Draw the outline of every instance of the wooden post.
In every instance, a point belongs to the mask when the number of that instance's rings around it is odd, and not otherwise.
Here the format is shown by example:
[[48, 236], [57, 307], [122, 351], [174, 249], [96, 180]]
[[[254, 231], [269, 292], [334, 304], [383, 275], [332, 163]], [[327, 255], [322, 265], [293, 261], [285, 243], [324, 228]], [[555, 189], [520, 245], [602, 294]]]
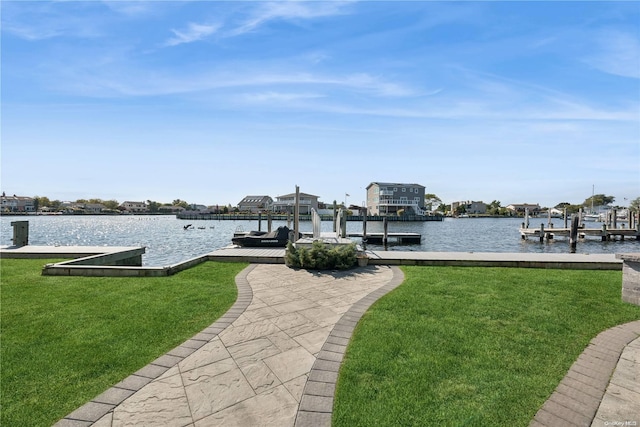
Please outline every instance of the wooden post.
[[337, 201], [335, 199], [333, 202], [333, 232], [336, 233], [337, 231], [337, 210], [336, 205]]
[[262, 217], [261, 212], [258, 212], [258, 231], [261, 231], [261, 227]]
[[388, 219], [385, 215], [383, 218], [383, 244], [386, 246], [388, 239]]
[[579, 225], [580, 219], [581, 214], [575, 215], [575, 213], [572, 217], [570, 232], [570, 253], [575, 253], [576, 251], [578, 232]]
[[613, 229], [617, 229], [617, 211], [618, 210], [614, 209], [612, 211], [612, 225]]
[[551, 228], [552, 225], [551, 210], [549, 207], [548, 212], [548, 224]]
[[565, 229], [568, 228], [568, 215], [566, 206], [563, 210], [564, 223], [564, 227]]
[[529, 226], [529, 212], [528, 208], [525, 208], [525, 227], [523, 228], [528, 228]]
[[540, 234], [539, 239], [540, 243], [543, 243], [545, 235], [544, 223], [541, 223], [540, 228]]
[[583, 223], [583, 210], [581, 207], [579, 210], [579, 223], [578, 227], [581, 228]]
[[270, 210], [267, 214], [267, 218], [268, 232], [271, 232], [272, 230], [272, 215]]
[[343, 211], [343, 215], [341, 217], [341, 225], [340, 223], [341, 231], [341, 238], [347, 238], [346, 225], [346, 220], [347, 214], [346, 216], [346, 211]]
[[364, 212], [363, 221], [363, 235], [362, 242], [365, 243], [367, 242], [367, 214], [368, 216], [367, 208], [362, 208], [364, 209], [363, 214]]
[[299, 202], [299, 186], [296, 185], [295, 198], [294, 219], [294, 240], [296, 241], [298, 240], [299, 232], [299, 207], [300, 209]]
[[606, 223], [602, 225], [601, 237], [601, 241], [603, 241], [603, 242], [607, 240], [607, 227]]

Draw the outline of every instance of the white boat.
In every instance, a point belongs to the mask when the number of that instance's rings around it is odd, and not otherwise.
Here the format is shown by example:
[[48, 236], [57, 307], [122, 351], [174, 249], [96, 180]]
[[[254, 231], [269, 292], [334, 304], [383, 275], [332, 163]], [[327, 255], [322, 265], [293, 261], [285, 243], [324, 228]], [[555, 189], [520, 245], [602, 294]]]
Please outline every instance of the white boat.
[[601, 221], [601, 217], [600, 214], [585, 214], [583, 217], [583, 221], [588, 222], [599, 222]]

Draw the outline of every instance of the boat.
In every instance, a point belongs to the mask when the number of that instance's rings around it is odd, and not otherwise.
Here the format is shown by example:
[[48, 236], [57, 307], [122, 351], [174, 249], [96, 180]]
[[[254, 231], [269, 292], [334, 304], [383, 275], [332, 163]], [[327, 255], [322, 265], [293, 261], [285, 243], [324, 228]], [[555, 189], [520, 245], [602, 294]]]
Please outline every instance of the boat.
[[601, 220], [601, 216], [598, 214], [585, 214], [583, 217], [583, 221], [590, 222], [600, 222]]
[[287, 243], [289, 240], [289, 235], [292, 230], [285, 226], [282, 226], [271, 232], [253, 231], [240, 235], [237, 231], [232, 239], [232, 243], [244, 247], [286, 247]]

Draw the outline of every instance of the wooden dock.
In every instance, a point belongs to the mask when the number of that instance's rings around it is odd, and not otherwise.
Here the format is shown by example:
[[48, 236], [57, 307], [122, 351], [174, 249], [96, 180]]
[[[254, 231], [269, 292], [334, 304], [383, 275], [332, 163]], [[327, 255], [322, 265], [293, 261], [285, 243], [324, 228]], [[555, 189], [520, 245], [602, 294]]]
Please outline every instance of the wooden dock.
[[[640, 241], [640, 230], [636, 229], [619, 229], [621, 228], [610, 229], [605, 226], [598, 228], [584, 228], [578, 229], [578, 236], [583, 239], [589, 237], [598, 237], [603, 241], [623, 240], [626, 238], [634, 238]], [[557, 237], [569, 237], [571, 228], [545, 228], [542, 224], [540, 228], [520, 228], [520, 232], [522, 239], [526, 239], [530, 237], [536, 238], [541, 241], [545, 240], [551, 240]]]

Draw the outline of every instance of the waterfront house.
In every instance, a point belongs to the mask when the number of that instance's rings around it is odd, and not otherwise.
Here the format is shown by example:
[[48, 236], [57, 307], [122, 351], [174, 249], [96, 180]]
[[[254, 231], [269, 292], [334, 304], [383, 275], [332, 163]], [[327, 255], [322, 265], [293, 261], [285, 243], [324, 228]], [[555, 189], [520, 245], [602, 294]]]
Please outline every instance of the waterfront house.
[[487, 210], [487, 206], [484, 202], [480, 201], [460, 201], [456, 202], [451, 202], [451, 212], [455, 213], [478, 214], [485, 214]]
[[417, 215], [424, 215], [425, 199], [425, 187], [418, 184], [392, 183], [372, 182], [366, 187], [367, 197], [367, 206], [369, 215], [397, 215], [401, 213]]
[[506, 208], [512, 211], [517, 214], [524, 214], [527, 209], [530, 215], [534, 215], [534, 216], [539, 214], [541, 210], [540, 204], [532, 204], [524, 203], [522, 204], [509, 204]]
[[34, 199], [30, 197], [20, 196], [15, 195], [11, 196], [7, 196], [3, 192], [0, 200], [0, 204], [2, 212], [34, 212], [35, 210]]
[[[296, 194], [292, 193], [276, 197], [276, 201], [272, 205], [272, 210], [275, 212], [288, 212], [292, 213], [295, 205], [295, 200]], [[310, 214], [313, 207], [316, 211], [319, 209], [318, 196], [305, 193], [299, 193], [299, 198], [300, 214]]]
[[273, 203], [273, 199], [269, 196], [261, 195], [256, 196], [248, 195], [241, 200], [238, 204], [239, 211], [244, 212], [256, 213], [271, 209], [270, 208]]
[[147, 209], [147, 204], [144, 202], [130, 201], [126, 201], [121, 204], [121, 208], [125, 211], [129, 213], [136, 213], [147, 212], [148, 208]]

